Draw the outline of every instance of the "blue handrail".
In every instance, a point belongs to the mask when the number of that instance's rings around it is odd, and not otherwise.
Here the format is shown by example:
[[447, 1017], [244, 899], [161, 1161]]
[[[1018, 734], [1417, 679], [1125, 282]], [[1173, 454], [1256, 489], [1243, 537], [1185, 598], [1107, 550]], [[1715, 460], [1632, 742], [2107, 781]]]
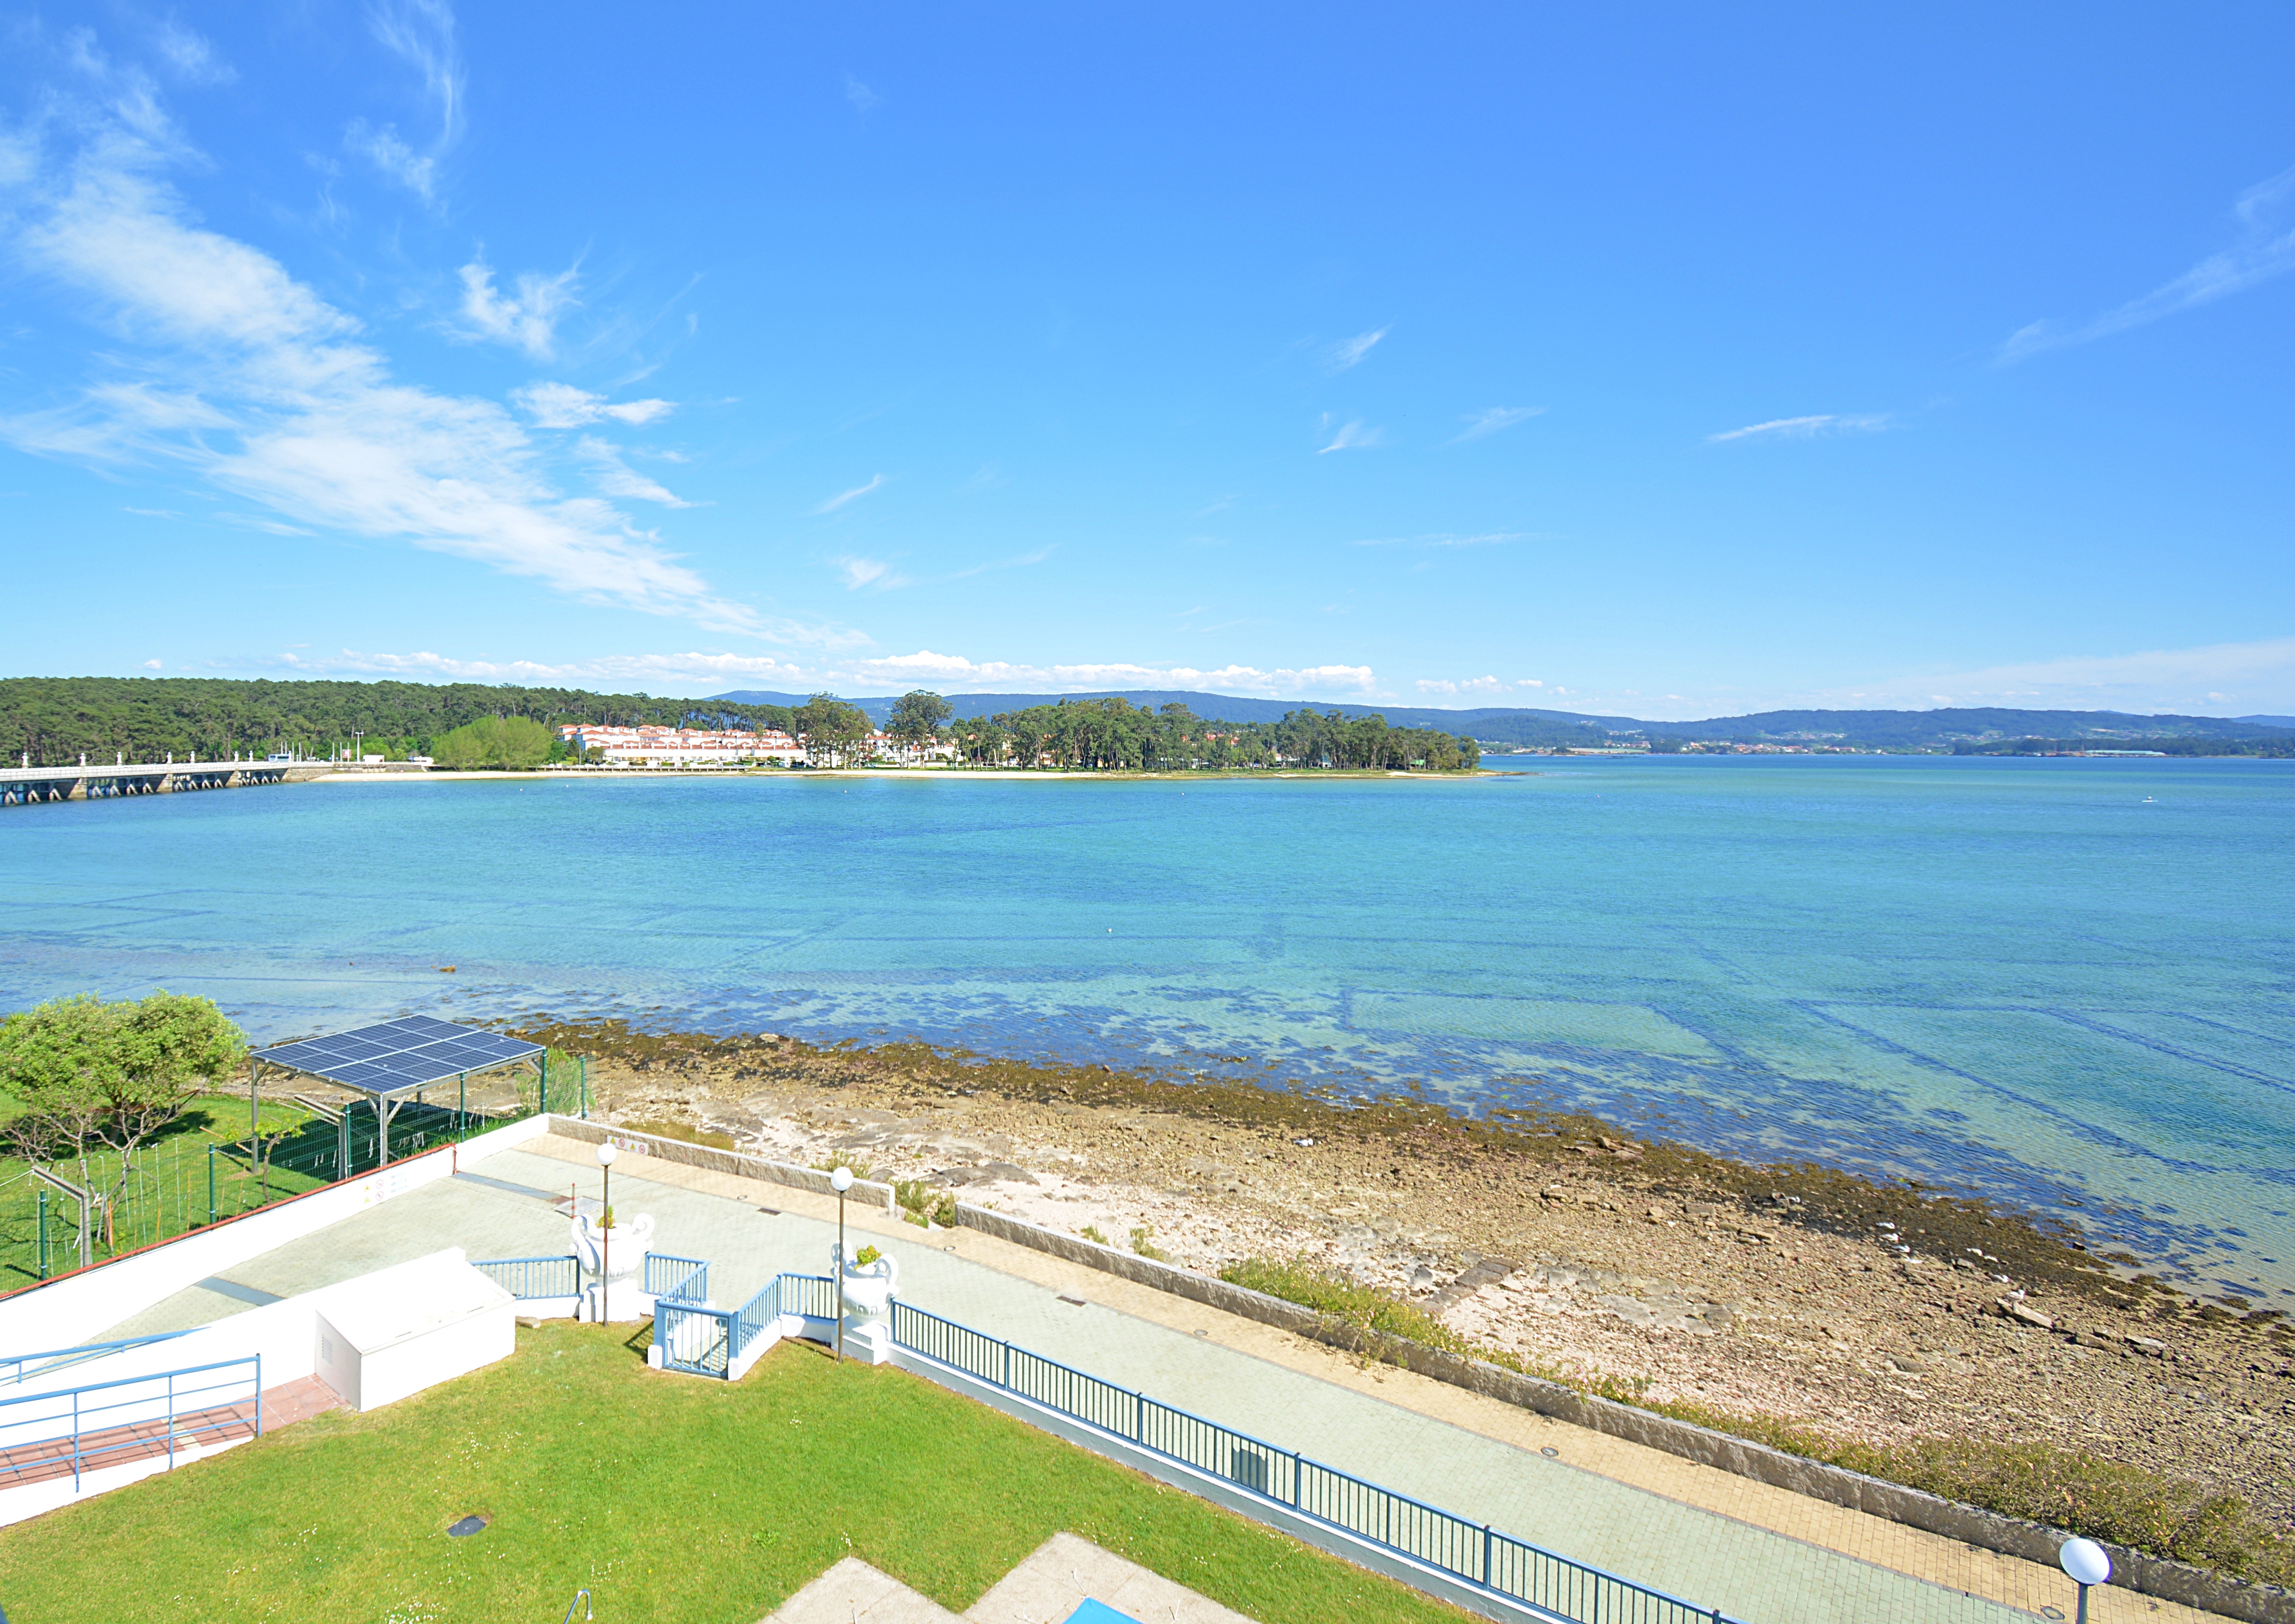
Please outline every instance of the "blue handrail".
[[783, 1273], [736, 1309], [715, 1309], [663, 1297], [656, 1301], [653, 1341], [662, 1352], [665, 1369], [723, 1379], [760, 1334], [783, 1315], [816, 1318], [832, 1318], [837, 1311], [836, 1285], [829, 1277]]
[[[188, 1335], [189, 1328], [18, 1355], [0, 1355], [0, 1367], [12, 1367], [12, 1370], [0, 1376], [0, 1384], [20, 1385], [26, 1380], [128, 1349]], [[24, 1367], [35, 1360], [52, 1360], [37, 1371], [27, 1371]]]
[[472, 1261], [471, 1265], [519, 1299], [572, 1297], [580, 1293], [578, 1260], [571, 1253]]
[[643, 1258], [643, 1291], [661, 1301], [697, 1303], [706, 1302], [708, 1295], [707, 1280], [709, 1265], [705, 1261], [648, 1253]]
[[[0, 1454], [33, 1453], [0, 1468], [0, 1478], [23, 1479], [64, 1458], [62, 1450], [40, 1448], [67, 1442], [76, 1492], [85, 1473], [104, 1456], [151, 1453], [151, 1424], [164, 1417], [166, 1450], [171, 1469], [181, 1440], [248, 1428], [258, 1438], [263, 1431], [260, 1354], [0, 1400]], [[226, 1404], [217, 1396], [240, 1390], [242, 1380], [251, 1386], [252, 1417], [239, 1413], [245, 1400]], [[249, 1376], [190, 1383], [189, 1379], [251, 1367]], [[21, 1430], [61, 1424], [58, 1430], [20, 1438], [10, 1437]], [[33, 1406], [52, 1406], [48, 1412], [28, 1411], [21, 1419], [12, 1419], [8, 1412]], [[155, 1385], [160, 1390], [125, 1395], [117, 1390]], [[87, 1442], [91, 1432], [100, 1440], [108, 1432], [120, 1434], [108, 1441]], [[89, 1424], [109, 1415], [120, 1417], [92, 1427]], [[99, 1402], [90, 1397], [97, 1394], [114, 1395]], [[186, 1407], [186, 1400], [208, 1400]]]
[[1731, 1624], [1719, 1608], [1704, 1608], [1550, 1551], [1129, 1390], [894, 1300], [892, 1340], [905, 1350], [1054, 1410], [1156, 1455], [1224, 1479], [1254, 1496], [1438, 1569], [1461, 1581], [1535, 1608], [1589, 1624]]

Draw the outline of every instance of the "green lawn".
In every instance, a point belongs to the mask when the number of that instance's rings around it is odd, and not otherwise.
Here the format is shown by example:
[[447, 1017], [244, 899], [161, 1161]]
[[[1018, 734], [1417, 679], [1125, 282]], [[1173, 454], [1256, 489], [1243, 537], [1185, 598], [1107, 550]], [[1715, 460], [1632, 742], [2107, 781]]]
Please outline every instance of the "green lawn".
[[[736, 1385], [648, 1371], [625, 1332], [556, 1323], [521, 1332], [514, 1359], [363, 1417], [334, 1411], [217, 1457], [0, 1532], [0, 1603], [12, 1624], [131, 1624], [143, 1620], [317, 1620], [388, 1624], [558, 1620], [577, 1586], [592, 1587], [599, 1624], [752, 1624], [845, 1554], [854, 1555], [960, 1612], [1055, 1531], [1071, 1530], [1267, 1624], [1464, 1620], [1466, 1615], [898, 1371], [835, 1363], [807, 1343], [783, 1344]], [[494, 1519], [481, 1535], [449, 1539], [445, 1526], [471, 1511]]]

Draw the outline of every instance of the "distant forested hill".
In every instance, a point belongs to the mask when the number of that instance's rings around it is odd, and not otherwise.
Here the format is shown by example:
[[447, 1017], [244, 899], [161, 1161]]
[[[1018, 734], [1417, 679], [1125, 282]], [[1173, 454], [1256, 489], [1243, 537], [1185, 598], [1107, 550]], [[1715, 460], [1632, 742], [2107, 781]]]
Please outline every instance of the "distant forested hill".
[[290, 748], [321, 756], [351, 742], [355, 730], [363, 751], [398, 755], [426, 753], [433, 738], [481, 717], [521, 716], [547, 724], [579, 720], [628, 725], [788, 725], [785, 707], [502, 685], [92, 677], [0, 679], [0, 764], [61, 765], [83, 754], [106, 763], [118, 751], [130, 762], [227, 755]]
[[[1921, 711], [1779, 711], [1688, 722], [1662, 722], [1531, 708], [1444, 708], [1316, 702], [1311, 708], [1357, 717], [1379, 714], [1395, 727], [1430, 728], [1495, 744], [1539, 748], [1611, 744], [1638, 737], [1716, 742], [1832, 742], [1870, 749], [1950, 749], [1957, 743], [2024, 738], [2051, 739], [2187, 738], [2265, 740], [2295, 735], [2295, 727], [2274, 727], [2283, 717], [2223, 718], [2097, 712], [1963, 708]], [[984, 717], [1071, 699], [1119, 698], [1147, 709], [1179, 702], [1206, 721], [1274, 723], [1302, 703], [1188, 691], [1110, 690], [1089, 694], [976, 693], [946, 697], [958, 718]], [[744, 690], [718, 696], [720, 701], [792, 704], [804, 697]], [[886, 698], [852, 700], [881, 724], [894, 701]]]
[[[290, 748], [323, 755], [359, 732], [363, 750], [422, 754], [435, 737], [482, 716], [524, 716], [546, 724], [578, 720], [629, 724], [790, 727], [789, 711], [807, 696], [750, 691], [690, 699], [507, 685], [94, 677], [0, 679], [0, 762], [52, 765], [123, 753], [131, 760]], [[1662, 722], [1528, 708], [1443, 708], [1346, 703], [1303, 707], [1353, 718], [1382, 715], [1391, 728], [1431, 730], [1496, 745], [1542, 749], [1654, 739], [1719, 742], [1830, 742], [1866, 748], [1946, 750], [2005, 740], [2038, 740], [2058, 747], [2165, 739], [2295, 745], [2295, 730], [2283, 716], [2224, 718], [2098, 712], [1961, 708], [1924, 711], [1779, 711], [1689, 722]], [[1302, 703], [1179, 691], [1134, 690], [1100, 695], [963, 694], [948, 697], [956, 718], [969, 721], [1088, 698], [1122, 698], [1143, 709], [1180, 703], [1204, 721], [1272, 725], [1303, 708]], [[887, 697], [853, 701], [881, 726], [894, 703]]]
[[[1167, 704], [1184, 704], [1196, 717], [1207, 721], [1274, 724], [1302, 707], [1357, 718], [1380, 715], [1396, 728], [1430, 729], [1491, 742], [1549, 747], [1568, 744], [1596, 746], [1610, 742], [1603, 720], [1638, 726], [1628, 718], [1599, 719], [1548, 712], [1512, 709], [1442, 709], [1434, 707], [1260, 699], [1185, 690], [1104, 690], [1069, 694], [971, 693], [944, 696], [958, 720], [979, 719], [1073, 700], [1119, 698], [1142, 709], [1156, 710]], [[805, 698], [765, 690], [739, 690], [714, 697], [715, 700], [755, 704], [801, 705]], [[896, 701], [887, 696], [851, 699], [881, 726]]]

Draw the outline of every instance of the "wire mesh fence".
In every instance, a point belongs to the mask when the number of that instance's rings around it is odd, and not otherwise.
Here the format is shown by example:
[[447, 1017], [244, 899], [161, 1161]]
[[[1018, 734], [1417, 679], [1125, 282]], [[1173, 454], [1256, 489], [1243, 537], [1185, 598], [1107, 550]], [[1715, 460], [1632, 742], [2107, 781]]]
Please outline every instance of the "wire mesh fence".
[[[74, 1155], [29, 1165], [20, 1160], [0, 1160], [0, 1290], [27, 1285], [136, 1250], [378, 1168], [383, 1161], [383, 1137], [365, 1106], [330, 1115], [300, 1102], [265, 1100], [252, 1122], [248, 1101], [225, 1098], [199, 1102], [173, 1129], [126, 1156], [109, 1147], [94, 1147], [85, 1161]], [[389, 1127], [388, 1156], [394, 1162], [481, 1133], [532, 1113], [524, 1098], [487, 1098], [486, 1110], [410, 1101], [395, 1113]]]

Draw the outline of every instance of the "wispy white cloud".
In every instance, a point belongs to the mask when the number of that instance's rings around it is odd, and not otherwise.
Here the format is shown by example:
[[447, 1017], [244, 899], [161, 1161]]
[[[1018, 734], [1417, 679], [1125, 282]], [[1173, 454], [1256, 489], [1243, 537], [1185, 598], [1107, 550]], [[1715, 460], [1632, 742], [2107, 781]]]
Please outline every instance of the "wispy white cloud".
[[[1320, 455], [1345, 450], [1373, 448], [1384, 443], [1384, 430], [1378, 428], [1367, 428], [1360, 420], [1352, 420], [1339, 427], [1328, 443], [1319, 447], [1317, 454]], [[1324, 432], [1330, 432], [1328, 417], [1324, 420]]]
[[864, 114], [882, 104], [883, 97], [853, 74], [847, 72], [844, 77], [844, 94], [857, 112]]
[[888, 482], [887, 477], [880, 473], [863, 485], [847, 490], [826, 500], [811, 510], [814, 516], [824, 515], [837, 510], [885, 486]]
[[1890, 416], [1885, 413], [1819, 414], [1765, 421], [1708, 436], [1708, 443], [1722, 443], [1756, 438], [1802, 439], [1856, 433], [1879, 432], [1890, 427]]
[[381, 354], [355, 338], [358, 327], [255, 247], [199, 226], [159, 174], [184, 153], [158, 119], [93, 117], [78, 150], [61, 150], [7, 198], [18, 225], [8, 251], [37, 274], [78, 292], [119, 342], [107, 363], [118, 369], [59, 407], [0, 420], [0, 438], [29, 452], [98, 464], [174, 466], [220, 491], [263, 504], [273, 523], [364, 537], [395, 537], [543, 581], [561, 592], [726, 630], [786, 635], [791, 631], [713, 592], [703, 578], [603, 499], [566, 497], [553, 487], [536, 447], [500, 404], [438, 393], [395, 378]]
[[1333, 374], [1351, 369], [1360, 363], [1391, 330], [1391, 326], [1364, 332], [1330, 346], [1324, 353], [1327, 370]]
[[1997, 359], [2005, 364], [2046, 350], [2081, 344], [2124, 331], [2241, 291], [2295, 268], [2295, 221], [2289, 216], [2295, 207], [2295, 167], [2243, 192], [2233, 206], [2239, 238], [2232, 246], [2205, 257], [2174, 280], [2082, 325], [2066, 328], [2046, 321], [2036, 322], [2014, 332], [2001, 346]]
[[955, 571], [941, 577], [944, 581], [964, 579], [992, 572], [1035, 565], [1049, 559], [1056, 550], [1055, 545], [1047, 545], [1028, 553], [987, 562]]
[[160, 22], [152, 39], [156, 49], [176, 78], [190, 84], [204, 86], [234, 83], [237, 71], [217, 53], [211, 42], [172, 15]]
[[2295, 636], [2248, 642], [2100, 655], [2070, 655], [1947, 673], [1925, 672], [1852, 687], [1822, 690], [1823, 700], [1834, 705], [1993, 706], [2027, 708], [2117, 709], [2143, 714], [2288, 714], [2295, 711]]
[[159, 670], [164, 668], [164, 661], [158, 659], [151, 659], [142, 663], [141, 669]]
[[419, 680], [532, 683], [608, 682], [691, 685], [746, 680], [796, 683], [820, 674], [788, 660], [769, 656], [698, 651], [633, 656], [608, 656], [559, 661], [453, 657], [429, 651], [380, 653], [343, 649], [332, 655], [308, 655], [290, 649], [270, 663], [306, 673], [390, 675]]
[[604, 396], [560, 382], [538, 382], [513, 390], [510, 398], [542, 428], [573, 428], [608, 420], [641, 427], [667, 415], [674, 409], [672, 402], [657, 398], [619, 403], [609, 403]]
[[461, 313], [472, 335], [516, 346], [535, 360], [547, 360], [552, 355], [556, 323], [566, 312], [579, 306], [574, 292], [579, 282], [578, 268], [569, 268], [551, 277], [529, 272], [519, 275], [516, 294], [504, 294], [494, 287], [493, 269], [481, 257], [461, 267], [460, 273], [464, 288]]
[[1296, 668], [1264, 669], [1239, 663], [1212, 669], [1187, 665], [1122, 663], [1037, 665], [969, 658], [920, 650], [914, 654], [838, 662], [837, 673], [857, 685], [873, 682], [894, 685], [915, 681], [936, 681], [945, 690], [984, 691], [1085, 691], [1113, 689], [1194, 689], [1275, 697], [1339, 692], [1360, 693], [1376, 688], [1372, 667], [1334, 664]]
[[653, 479], [626, 466], [620, 447], [594, 436], [584, 436], [577, 443], [577, 453], [594, 466], [597, 486], [607, 494], [649, 501], [672, 508], [687, 508], [694, 504], [680, 498]]
[[345, 146], [368, 159], [381, 173], [429, 201], [436, 201], [439, 162], [458, 142], [463, 131], [465, 70], [459, 53], [453, 12], [442, 0], [384, 0], [370, 8], [369, 23], [374, 38], [418, 71], [427, 111], [436, 123], [436, 134], [421, 150], [400, 135], [395, 124], [373, 125], [363, 118], [351, 120], [345, 128]]
[[1436, 679], [1418, 679], [1414, 685], [1421, 693], [1451, 696], [1460, 695], [1494, 697], [1508, 693], [1508, 687], [1492, 674], [1481, 677], [1459, 680]]
[[893, 691], [922, 684], [950, 691], [1076, 692], [1115, 689], [1190, 689], [1269, 697], [1314, 698], [1363, 696], [1377, 688], [1372, 667], [1339, 664], [1268, 669], [1237, 663], [1215, 668], [1145, 663], [1052, 665], [984, 660], [920, 649], [912, 654], [862, 657], [829, 647], [805, 659], [717, 651], [598, 656], [562, 660], [462, 658], [433, 652], [381, 653], [344, 649], [329, 656], [289, 649], [267, 662], [274, 666], [308, 673], [396, 675], [421, 680], [646, 684], [652, 688], [721, 689], [731, 686], [765, 686], [796, 692], [828, 689], [850, 694]]
[[830, 560], [842, 576], [847, 590], [855, 591], [865, 588], [878, 591], [894, 590], [912, 583], [912, 578], [898, 571], [890, 563], [863, 557], [845, 556]]
[[1416, 550], [1466, 548], [1506, 544], [1531, 538], [1530, 533], [1485, 532], [1468, 534], [1438, 533], [1402, 537], [1365, 538], [1352, 543], [1361, 547], [1399, 547]]
[[1543, 413], [1546, 408], [1540, 407], [1491, 407], [1465, 416], [1466, 428], [1450, 442], [1454, 444], [1484, 437]]
[[400, 135], [395, 124], [372, 125], [363, 118], [355, 118], [345, 126], [344, 144], [348, 151], [364, 159], [388, 178], [413, 192], [428, 202], [436, 200], [437, 157], [434, 154], [420, 153]]

